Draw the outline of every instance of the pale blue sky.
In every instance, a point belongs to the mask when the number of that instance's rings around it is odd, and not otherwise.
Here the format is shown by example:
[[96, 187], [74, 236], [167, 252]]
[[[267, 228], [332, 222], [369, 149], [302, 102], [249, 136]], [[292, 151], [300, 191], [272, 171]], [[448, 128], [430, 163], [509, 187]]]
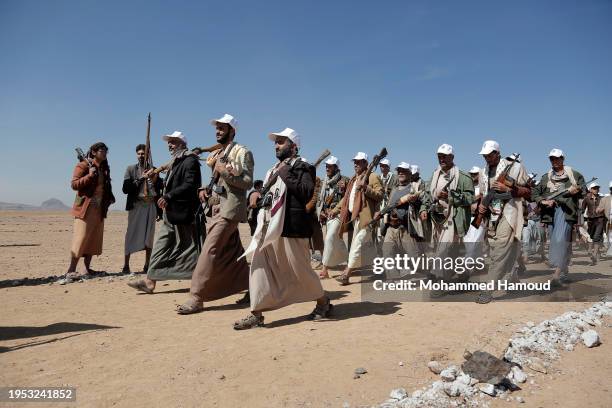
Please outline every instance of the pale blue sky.
[[611, 178], [610, 139], [612, 132], [612, 1], [439, 1], [262, 1], [0, 1], [0, 192], [0, 201], [35, 204], [54, 196], [70, 205], [74, 195], [68, 185], [75, 162], [74, 149], [102, 140], [110, 146], [109, 158], [119, 210], [125, 201], [120, 191], [124, 168], [134, 162], [134, 146], [144, 141], [147, 111], [153, 114], [153, 157], [157, 165], [169, 157], [160, 135], [181, 129], [195, 146], [214, 143], [214, 132], [208, 121], [227, 112], [235, 115], [241, 123], [238, 140], [253, 149], [258, 178], [274, 163], [273, 147], [265, 135], [288, 126], [303, 134], [303, 155], [312, 160], [326, 147], [341, 159], [345, 174], [353, 173], [349, 161], [358, 149], [371, 155], [386, 145], [393, 165], [401, 161], [419, 164], [426, 179], [436, 165], [435, 150], [441, 142], [455, 145], [457, 163], [465, 169], [484, 162], [477, 153], [483, 140], [491, 138], [500, 142], [503, 152], [521, 152], [527, 169], [542, 173], [548, 166], [547, 154], [552, 146], [564, 149], [568, 163], [590, 177], [597, 174], [606, 185]]

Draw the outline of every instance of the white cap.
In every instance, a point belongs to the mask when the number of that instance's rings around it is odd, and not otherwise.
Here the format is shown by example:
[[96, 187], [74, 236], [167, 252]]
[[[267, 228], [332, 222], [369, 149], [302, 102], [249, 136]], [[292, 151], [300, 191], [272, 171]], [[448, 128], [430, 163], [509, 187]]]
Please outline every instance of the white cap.
[[277, 136], [286, 137], [299, 147], [300, 147], [300, 135], [293, 129], [289, 128], [285, 128], [284, 130], [280, 132], [270, 133], [269, 135], [269, 139], [274, 141], [275, 140]]
[[554, 148], [550, 151], [549, 156], [550, 157], [564, 157], [564, 154], [562, 150], [560, 149]]
[[399, 169], [403, 169], [411, 171], [411, 165], [405, 162], [400, 162], [397, 166], [396, 168]]
[[178, 131], [174, 131], [172, 134], [164, 135], [163, 138], [164, 141], [167, 141], [171, 139], [178, 139], [182, 141], [187, 145], [187, 139], [185, 135], [182, 132]]
[[480, 151], [479, 154], [484, 155], [490, 154], [491, 152], [495, 151], [500, 152], [500, 148], [499, 143], [493, 140], [488, 140], [484, 142]]
[[339, 163], [340, 163], [338, 158], [332, 155], [325, 161], [326, 166], [327, 165], [339, 165]]
[[418, 165], [413, 164], [413, 165], [410, 166], [411, 173], [416, 174], [414, 173], [419, 173], [420, 170]]
[[609, 186], [609, 188], [612, 188], [612, 181], [610, 181]]
[[596, 181], [592, 182], [589, 186], [589, 189], [596, 187], [600, 188], [598, 187], [600, 187], [599, 183], [596, 182], [598, 181]]
[[449, 155], [453, 154], [453, 148], [451, 145], [447, 144], [441, 144], [437, 150], [437, 153], [440, 153], [445, 155]]
[[353, 157], [352, 161], [359, 160], [368, 160], [368, 155], [366, 153], [362, 152], [358, 152], [354, 158]]
[[211, 125], [216, 126], [218, 122], [219, 123], [224, 123], [230, 125], [237, 133], [238, 129], [238, 124], [236, 119], [231, 115], [226, 113], [224, 116], [218, 119], [214, 119], [210, 121]]
[[386, 158], [385, 158], [381, 160], [380, 160], [379, 164], [381, 165], [385, 165], [389, 166], [390, 165], [390, 161]]
[[536, 176], [535, 175], [534, 173], [528, 173], [528, 178], [532, 179]]
[[476, 173], [480, 173], [481, 169], [477, 166], [473, 166], [469, 171], [469, 173], [473, 174]]

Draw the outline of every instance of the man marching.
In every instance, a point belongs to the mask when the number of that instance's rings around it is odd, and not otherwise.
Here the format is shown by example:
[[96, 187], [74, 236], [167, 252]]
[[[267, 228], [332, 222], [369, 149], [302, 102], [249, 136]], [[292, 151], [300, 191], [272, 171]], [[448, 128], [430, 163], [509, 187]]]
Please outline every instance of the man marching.
[[247, 289], [249, 268], [245, 258], [238, 259], [244, 252], [238, 229], [238, 223], [247, 221], [247, 192], [253, 185], [254, 160], [251, 151], [234, 141], [238, 127], [236, 119], [232, 115], [226, 114], [221, 119], [210, 120], [216, 131], [216, 140], [222, 147], [209, 155], [207, 162], [213, 170], [213, 181], [212, 192], [202, 188], [198, 193], [202, 202], [211, 199], [215, 204], [211, 206], [212, 218], [206, 226], [206, 236], [192, 278], [189, 299], [177, 309], [178, 313], [184, 315], [203, 311], [203, 302], [220, 299]]
[[[470, 222], [470, 208], [474, 198], [474, 189], [471, 177], [459, 169], [454, 163], [454, 155], [453, 146], [443, 143], [437, 150], [437, 154], [439, 166], [432, 175], [429, 192], [431, 197], [431, 203], [430, 212], [432, 224], [432, 244], [437, 257], [443, 258], [450, 255], [452, 249], [457, 250], [456, 246], [460, 244], [469, 228]], [[445, 269], [431, 271], [437, 279], [447, 279], [451, 277], [453, 272]]]
[[[182, 132], [176, 131], [171, 134], [163, 136], [163, 140], [167, 142], [168, 148], [172, 158], [167, 169], [167, 176], [164, 181], [162, 196], [158, 199], [157, 204], [163, 211], [163, 219], [153, 246], [151, 258], [146, 278], [128, 283], [130, 287], [149, 294], [153, 293], [158, 280], [178, 280], [191, 278], [198, 256], [195, 235], [194, 214], [198, 205], [197, 190], [201, 184], [200, 165], [196, 154], [187, 149], [187, 138]], [[157, 180], [157, 173], [155, 169], [151, 169], [143, 175], [150, 178], [154, 184]]]
[[[484, 196], [495, 197], [490, 200], [481, 199], [478, 209], [479, 214], [487, 217], [484, 221], [487, 231], [487, 241], [490, 248], [490, 265], [488, 279], [497, 281], [507, 277], [512, 281], [518, 281], [516, 266], [520, 253], [523, 224], [523, 198], [529, 198], [531, 194], [531, 188], [527, 185], [529, 178], [523, 164], [519, 162], [519, 158], [514, 156], [502, 158], [499, 144], [495, 141], [489, 140], [484, 142], [479, 154], [483, 155], [486, 162], [485, 168], [481, 171], [480, 178], [479, 192]], [[482, 291], [475, 302], [483, 304], [488, 303], [492, 300], [492, 293], [488, 291]], [[487, 205], [483, 204], [487, 200]]]
[[368, 180], [362, 180], [368, 168], [368, 155], [359, 151], [353, 159], [355, 174], [350, 180], [343, 198], [330, 213], [331, 217], [340, 216], [341, 225], [352, 223], [354, 230], [346, 269], [337, 279], [343, 286], [349, 284], [349, 278], [354, 270], [361, 267], [371, 265], [376, 252], [373, 234], [367, 227], [379, 207], [384, 194], [380, 179], [374, 172], [370, 173]]
[[556, 286], [569, 282], [568, 270], [571, 254], [572, 230], [578, 219], [580, 209], [578, 201], [587, 192], [583, 175], [574, 169], [564, 164], [565, 157], [562, 150], [555, 148], [548, 153], [552, 169], [543, 175], [540, 182], [532, 191], [532, 200], [539, 205], [541, 212], [541, 221], [549, 226], [549, 264], [555, 268], [552, 283]]
[[599, 207], [602, 198], [599, 194], [600, 186], [597, 182], [594, 182], [589, 185], [589, 191], [582, 203], [582, 212], [586, 211], [586, 220], [588, 229], [588, 233], [592, 242], [589, 242], [589, 251], [592, 263], [590, 265], [596, 265], [599, 260], [599, 255], [600, 249], [603, 243], [603, 236], [605, 229], [606, 220], [603, 214], [597, 212], [597, 208]]
[[311, 215], [306, 212], [306, 204], [311, 198], [314, 191], [315, 168], [299, 157], [300, 137], [294, 129], [287, 128], [281, 132], [271, 133], [268, 137], [274, 141], [276, 154], [279, 163], [267, 172], [264, 183], [268, 191], [263, 199], [263, 208], [259, 214], [257, 229], [250, 244], [242, 258], [248, 254], [253, 253], [249, 278], [249, 286], [251, 313], [243, 319], [234, 323], [234, 329], [242, 330], [264, 325], [263, 312], [278, 309], [291, 304], [316, 300], [316, 307], [309, 316], [313, 321], [327, 317], [331, 310], [332, 306], [321, 285], [319, 278], [312, 268], [310, 262], [309, 241], [312, 231]]
[[348, 178], [341, 175], [338, 158], [334, 156], [330, 156], [325, 162], [326, 170], [326, 176], [323, 181], [317, 205], [317, 211], [319, 222], [326, 226], [325, 239], [322, 260], [322, 270], [319, 276], [323, 279], [329, 278], [329, 268], [337, 266], [347, 261], [348, 257], [348, 250], [340, 232], [341, 224], [339, 218], [330, 216], [331, 212], [341, 200], [348, 183]]

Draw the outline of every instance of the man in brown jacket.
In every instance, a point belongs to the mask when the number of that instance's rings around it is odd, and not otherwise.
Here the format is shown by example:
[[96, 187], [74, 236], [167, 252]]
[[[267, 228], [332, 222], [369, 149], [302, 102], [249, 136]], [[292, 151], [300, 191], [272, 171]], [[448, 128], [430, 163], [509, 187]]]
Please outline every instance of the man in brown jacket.
[[73, 172], [71, 184], [72, 189], [76, 191], [76, 195], [71, 213], [75, 218], [70, 264], [65, 278], [69, 280], [77, 277], [76, 268], [79, 259], [83, 256], [87, 274], [91, 274], [90, 264], [93, 255], [100, 255], [102, 251], [104, 223], [109, 206], [115, 202], [111, 187], [110, 170], [107, 160], [108, 147], [103, 143], [99, 142], [91, 146], [85, 158], [77, 164]]
[[[367, 227], [377, 211], [383, 198], [383, 189], [379, 175], [371, 172], [367, 181], [363, 180], [368, 166], [368, 155], [359, 151], [353, 159], [355, 174], [350, 180], [343, 198], [331, 212], [331, 217], [340, 214], [341, 225], [345, 226], [350, 223], [355, 227], [347, 266], [344, 272], [337, 279], [343, 286], [349, 284], [350, 275], [354, 270], [371, 264], [376, 253], [376, 249], [374, 241], [375, 237]], [[341, 228], [342, 233], [345, 228]]]
[[244, 252], [238, 230], [239, 222], [247, 222], [247, 192], [253, 185], [254, 160], [251, 151], [245, 147], [234, 142], [237, 129], [237, 122], [233, 116], [226, 114], [221, 118], [210, 121], [216, 129], [216, 141], [223, 146], [210, 155], [206, 163], [220, 176], [211, 191], [202, 188], [199, 194], [202, 202], [211, 199], [217, 204], [212, 205], [212, 218], [207, 224], [207, 234], [196, 266], [192, 276], [190, 298], [176, 310], [180, 314], [191, 314], [203, 311], [203, 302], [220, 299], [247, 289], [249, 284], [249, 266], [244, 258], [238, 259]]

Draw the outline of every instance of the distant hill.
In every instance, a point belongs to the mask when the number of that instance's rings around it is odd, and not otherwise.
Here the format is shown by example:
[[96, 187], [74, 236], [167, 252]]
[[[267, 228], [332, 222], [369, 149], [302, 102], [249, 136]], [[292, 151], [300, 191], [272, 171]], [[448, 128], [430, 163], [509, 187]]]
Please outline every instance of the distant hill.
[[66, 211], [70, 209], [70, 207], [66, 206], [63, 202], [55, 198], [51, 198], [43, 202], [40, 206], [36, 206], [18, 203], [12, 203], [0, 202], [0, 210], [15, 211]]

